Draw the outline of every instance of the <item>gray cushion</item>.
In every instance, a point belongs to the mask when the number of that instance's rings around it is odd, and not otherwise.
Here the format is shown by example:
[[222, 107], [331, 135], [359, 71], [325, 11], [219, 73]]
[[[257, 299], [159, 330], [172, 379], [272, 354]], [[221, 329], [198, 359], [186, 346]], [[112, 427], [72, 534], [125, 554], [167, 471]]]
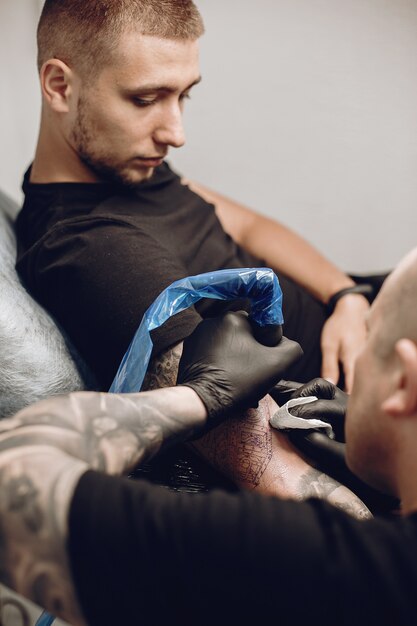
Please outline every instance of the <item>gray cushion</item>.
[[18, 205], [0, 191], [0, 417], [8, 416], [39, 399], [73, 390], [86, 389], [82, 366], [53, 319], [42, 307], [38, 305], [21, 284], [15, 269], [16, 251], [16, 241], [12, 221], [18, 211]]

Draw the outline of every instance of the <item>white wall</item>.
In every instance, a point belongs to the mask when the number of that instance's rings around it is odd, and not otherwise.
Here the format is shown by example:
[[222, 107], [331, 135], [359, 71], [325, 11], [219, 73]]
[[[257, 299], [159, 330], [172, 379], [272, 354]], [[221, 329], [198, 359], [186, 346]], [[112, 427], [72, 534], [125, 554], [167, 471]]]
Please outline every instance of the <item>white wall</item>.
[[[197, 87], [186, 113], [188, 145], [171, 157], [172, 163], [183, 173], [287, 224], [305, 236], [339, 265], [350, 272], [382, 271], [391, 268], [417, 241], [417, 0], [236, 0], [196, 0], [205, 18], [207, 32], [202, 41], [202, 84]], [[2, 86], [6, 89], [0, 100], [0, 128], [3, 148], [0, 158], [0, 186], [18, 198], [21, 174], [33, 152], [39, 111], [39, 98], [35, 72], [34, 33], [39, 0], [0, 0], [0, 55]]]
[[36, 141], [40, 112], [40, 96], [38, 85], [36, 66], [36, 25], [42, 3], [41, 0], [0, 0], [0, 161], [0, 187], [16, 199], [21, 200], [20, 186], [23, 173], [32, 158]]

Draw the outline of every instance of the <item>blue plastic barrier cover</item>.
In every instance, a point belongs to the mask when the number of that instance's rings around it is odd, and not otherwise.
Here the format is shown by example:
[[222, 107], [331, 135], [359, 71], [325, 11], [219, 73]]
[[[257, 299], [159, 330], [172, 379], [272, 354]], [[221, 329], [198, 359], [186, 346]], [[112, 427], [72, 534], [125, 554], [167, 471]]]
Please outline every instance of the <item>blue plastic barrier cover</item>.
[[153, 347], [150, 331], [160, 326], [172, 316], [184, 310], [203, 298], [209, 298], [221, 300], [229, 300], [247, 298], [251, 300], [251, 310], [250, 317], [261, 326], [283, 323], [282, 308], [282, 293], [277, 276], [270, 268], [238, 268], [240, 269], [221, 270], [189, 277], [174, 282], [162, 292], [148, 309], [120, 365], [109, 391], [115, 393], [126, 393], [140, 391], [147, 370]]

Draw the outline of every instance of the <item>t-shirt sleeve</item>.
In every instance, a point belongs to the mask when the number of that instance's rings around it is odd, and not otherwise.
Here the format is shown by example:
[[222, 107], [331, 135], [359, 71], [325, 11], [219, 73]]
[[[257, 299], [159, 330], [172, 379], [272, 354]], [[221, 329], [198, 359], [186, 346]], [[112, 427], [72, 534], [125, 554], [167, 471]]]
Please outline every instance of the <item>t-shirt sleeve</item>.
[[310, 624], [325, 626], [356, 624], [405, 625], [416, 623], [415, 589], [417, 580], [416, 541], [417, 526], [415, 521], [378, 519], [361, 522], [322, 501], [293, 502], [246, 492], [231, 493], [216, 491], [205, 494], [174, 493], [144, 482], [110, 477], [91, 471], [82, 476], [74, 495], [69, 516], [69, 556], [78, 597], [89, 624], [100, 626], [141, 623], [149, 625], [191, 625], [275, 623], [289, 625]]
[[[108, 389], [115, 375], [121, 360], [133, 337], [146, 311], [160, 293], [173, 282], [188, 274], [180, 262], [155, 239], [133, 227], [127, 222], [97, 217], [89, 217], [59, 223], [31, 252], [29, 273], [32, 293], [52, 314], [65, 330], [78, 350], [97, 377], [104, 389]], [[151, 332], [154, 348], [153, 355], [160, 354], [189, 335], [201, 319], [193, 308], [174, 316], [158, 329]]]

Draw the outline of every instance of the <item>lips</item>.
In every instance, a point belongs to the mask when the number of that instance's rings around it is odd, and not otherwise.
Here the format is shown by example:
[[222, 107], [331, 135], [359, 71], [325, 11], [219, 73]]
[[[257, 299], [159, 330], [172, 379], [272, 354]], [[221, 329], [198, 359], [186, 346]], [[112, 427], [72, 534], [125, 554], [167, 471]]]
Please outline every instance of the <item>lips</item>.
[[164, 156], [160, 157], [148, 157], [150, 158], [137, 157], [137, 161], [142, 165], [146, 167], [156, 167], [162, 164], [164, 157]]

